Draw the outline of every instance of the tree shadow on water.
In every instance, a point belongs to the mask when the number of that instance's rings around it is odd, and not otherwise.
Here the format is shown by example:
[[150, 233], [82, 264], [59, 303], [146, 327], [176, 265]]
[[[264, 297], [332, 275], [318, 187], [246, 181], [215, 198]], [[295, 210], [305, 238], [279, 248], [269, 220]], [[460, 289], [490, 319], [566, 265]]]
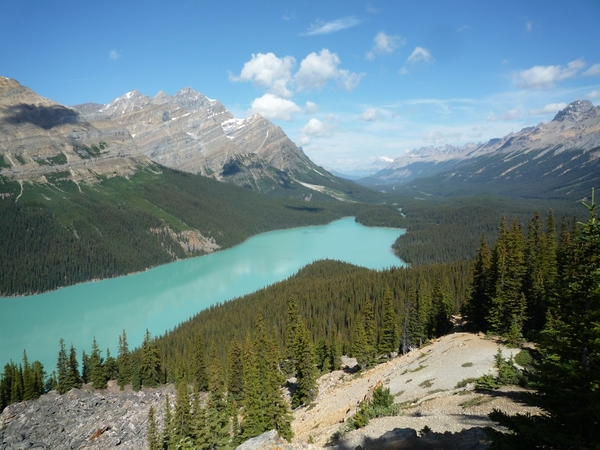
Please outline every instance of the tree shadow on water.
[[79, 113], [72, 109], [59, 105], [46, 106], [21, 103], [7, 107], [4, 111], [6, 116], [2, 121], [14, 125], [20, 125], [25, 123], [29, 123], [44, 129], [49, 130], [57, 126], [65, 124], [74, 124], [79, 123]]

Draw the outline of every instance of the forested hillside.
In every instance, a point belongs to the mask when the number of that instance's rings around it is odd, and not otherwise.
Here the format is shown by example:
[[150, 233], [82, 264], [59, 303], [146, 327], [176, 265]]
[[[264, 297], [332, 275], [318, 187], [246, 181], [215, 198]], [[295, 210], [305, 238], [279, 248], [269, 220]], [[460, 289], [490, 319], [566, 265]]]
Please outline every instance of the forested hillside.
[[133, 176], [105, 178], [98, 184], [76, 183], [58, 174], [48, 177], [45, 183], [24, 183], [10, 182], [0, 177], [0, 192], [13, 193], [12, 197], [0, 197], [0, 296], [40, 292], [93, 279], [112, 277], [141, 270], [178, 259], [198, 255], [233, 246], [256, 234], [277, 229], [327, 223], [339, 217], [357, 215], [364, 209], [384, 208], [384, 214], [400, 216], [389, 207], [369, 205], [360, 203], [331, 201], [331, 197], [315, 195], [314, 201], [309, 202], [264, 196], [249, 190], [203, 177], [156, 166], [138, 171]]

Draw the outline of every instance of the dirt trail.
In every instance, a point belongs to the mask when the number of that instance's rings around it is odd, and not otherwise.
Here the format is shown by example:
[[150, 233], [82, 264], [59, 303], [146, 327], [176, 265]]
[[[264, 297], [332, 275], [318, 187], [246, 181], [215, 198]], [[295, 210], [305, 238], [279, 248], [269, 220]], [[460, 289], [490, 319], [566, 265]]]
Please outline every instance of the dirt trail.
[[[356, 411], [360, 402], [369, 394], [378, 382], [389, 388], [397, 402], [405, 405], [400, 416], [375, 419], [366, 427], [347, 434], [345, 440], [347, 444], [359, 445], [364, 437], [377, 437], [394, 428], [411, 428], [419, 430], [426, 426], [436, 432], [457, 432], [465, 428], [493, 425], [486, 416], [494, 407], [512, 413], [530, 411], [536, 411], [518, 402], [520, 388], [505, 389], [492, 395], [484, 395], [471, 391], [472, 387], [456, 389], [457, 383], [467, 378], [476, 378], [493, 371], [494, 357], [500, 347], [505, 357], [518, 351], [506, 348], [482, 336], [469, 333], [454, 333], [435, 340], [432, 344], [377, 366], [363, 373], [353, 374], [338, 371], [327, 374], [319, 379], [319, 395], [313, 407], [298, 409], [294, 414], [293, 428], [295, 435], [294, 442], [307, 442], [311, 440], [321, 447]], [[470, 406], [460, 406], [467, 401], [474, 404]]]

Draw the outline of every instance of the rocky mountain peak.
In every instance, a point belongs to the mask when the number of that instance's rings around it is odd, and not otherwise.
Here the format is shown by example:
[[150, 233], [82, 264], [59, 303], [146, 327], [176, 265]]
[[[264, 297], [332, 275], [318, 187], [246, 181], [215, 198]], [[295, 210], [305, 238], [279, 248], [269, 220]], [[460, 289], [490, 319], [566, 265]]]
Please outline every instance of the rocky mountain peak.
[[2, 76], [0, 76], [0, 93], [4, 93], [5, 92], [22, 86], [16, 81], [16, 80]]
[[559, 122], [568, 121], [573, 122], [577, 122], [582, 119], [587, 117], [595, 108], [591, 102], [587, 100], [578, 100], [573, 102], [566, 107], [562, 110], [557, 113], [553, 120], [554, 121]]

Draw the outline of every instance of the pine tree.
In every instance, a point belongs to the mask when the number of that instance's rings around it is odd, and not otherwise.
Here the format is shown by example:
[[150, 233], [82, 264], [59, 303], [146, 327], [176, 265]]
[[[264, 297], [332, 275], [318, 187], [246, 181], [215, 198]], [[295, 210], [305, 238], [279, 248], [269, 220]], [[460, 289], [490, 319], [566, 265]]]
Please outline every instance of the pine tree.
[[597, 448], [600, 441], [600, 371], [600, 283], [600, 223], [595, 214], [594, 195], [589, 206], [590, 214], [588, 222], [582, 225], [582, 231], [565, 254], [570, 256], [570, 260], [565, 262], [565, 277], [557, 287], [557, 294], [550, 308], [546, 325], [538, 345], [540, 359], [535, 364], [534, 380], [537, 392], [529, 399], [544, 412], [540, 416], [523, 415], [509, 416], [496, 410], [490, 417], [510, 430], [510, 434], [496, 434], [496, 448], [532, 449], [539, 448], [567, 449], [572, 448], [590, 449]]
[[393, 305], [393, 297], [391, 289], [387, 286], [385, 291], [383, 305], [383, 316], [381, 334], [378, 348], [379, 352], [389, 354], [397, 350], [399, 346], [398, 323], [398, 318]]
[[264, 379], [264, 386], [263, 391], [267, 400], [265, 413], [267, 430], [272, 429], [277, 430], [278, 434], [286, 440], [291, 441], [293, 434], [291, 427], [292, 416], [290, 412], [288, 403], [284, 397], [281, 387], [285, 381], [285, 378], [279, 367], [280, 355], [274, 335], [266, 343], [267, 347], [265, 353], [267, 361], [266, 371]]
[[128, 347], [128, 343], [126, 333], [124, 329], [121, 336], [119, 336], [119, 346], [117, 360], [118, 374], [117, 383], [122, 391], [126, 385], [132, 382], [132, 377], [131, 356]]
[[208, 367], [207, 360], [205, 343], [202, 334], [198, 331], [193, 346], [192, 357], [190, 361], [191, 366], [190, 368], [192, 376], [192, 381], [197, 392], [202, 391], [208, 391], [209, 385]]
[[206, 422], [207, 440], [209, 448], [223, 448], [228, 445], [229, 441], [230, 423], [230, 409], [225, 396], [225, 386], [222, 368], [217, 357], [215, 348], [213, 347], [210, 355], [211, 365], [209, 369], [209, 397], [206, 410]]
[[158, 345], [147, 329], [146, 332], [142, 347], [141, 357], [139, 369], [142, 386], [155, 387], [160, 383], [161, 377], [161, 360]]
[[468, 301], [463, 310], [463, 313], [466, 317], [470, 326], [476, 330], [483, 331], [487, 331], [488, 325], [486, 317], [491, 305], [490, 293], [491, 277], [490, 271], [491, 269], [491, 253], [484, 233], [482, 234], [473, 270], [473, 280]]
[[173, 412], [170, 403], [169, 394], [165, 394], [164, 420], [162, 434], [162, 448], [166, 450], [175, 450], [176, 446], [175, 434], [174, 427]]
[[288, 303], [288, 307], [286, 325], [286, 339], [285, 341], [286, 345], [284, 359], [282, 366], [285, 374], [288, 375], [294, 374], [296, 370], [295, 349], [295, 344], [297, 337], [297, 329], [300, 317], [297, 300], [295, 297], [291, 297]]
[[238, 341], [233, 341], [228, 357], [227, 391], [232, 395], [237, 402], [241, 402], [243, 400], [244, 378], [244, 374], [242, 349]]
[[353, 340], [352, 352], [352, 356], [356, 358], [359, 365], [362, 370], [368, 367], [371, 363], [369, 355], [367, 340], [367, 336], [364, 329], [362, 317], [358, 316], [354, 327]]
[[434, 315], [433, 319], [434, 323], [433, 332], [436, 337], [442, 336], [450, 331], [452, 327], [451, 317], [454, 312], [454, 302], [450, 296], [448, 290], [445, 286], [443, 287], [439, 279], [436, 282], [432, 295], [434, 310]]
[[98, 346], [95, 336], [92, 343], [92, 351], [90, 355], [90, 380], [94, 389], [105, 389], [107, 385], [106, 374], [103, 365], [103, 361], [101, 356], [101, 352]]
[[149, 450], [162, 450], [162, 445], [158, 425], [156, 420], [155, 413], [153, 406], [150, 406], [148, 417], [148, 423], [147, 438], [148, 446]]
[[82, 382], [85, 384], [89, 382], [90, 382], [91, 368], [90, 363], [90, 359], [85, 350], [83, 350], [81, 359], [82, 363], [81, 365], [82, 367], [81, 374]]
[[375, 319], [375, 314], [374, 310], [373, 305], [368, 295], [366, 295], [365, 300], [363, 312], [364, 320], [364, 329], [366, 337], [366, 348], [365, 350], [370, 360], [369, 363], [370, 365], [375, 359], [376, 355], [377, 335]]
[[79, 388], [82, 386], [82, 382], [80, 374], [78, 368], [79, 364], [77, 360], [76, 352], [74, 346], [71, 344], [69, 355], [66, 364], [66, 373], [63, 379], [62, 386], [59, 378], [59, 393], [63, 393], [67, 392], [73, 388]]
[[24, 349], [23, 354], [23, 368], [22, 372], [23, 380], [23, 391], [22, 400], [31, 400], [36, 398], [40, 396], [36, 391], [35, 382], [35, 378], [32, 366], [29, 364], [26, 352]]
[[291, 397], [292, 408], [296, 408], [302, 405], [307, 405], [316, 398], [318, 391], [316, 382], [317, 376], [317, 371], [315, 363], [314, 347], [308, 330], [301, 319], [299, 320], [296, 329], [296, 341], [294, 347], [294, 358], [296, 362], [296, 372], [297, 386]]
[[119, 373], [118, 366], [115, 358], [111, 355], [109, 347], [106, 350], [106, 358], [104, 362], [104, 372], [105, 370], [104, 378], [107, 380], [117, 380]]
[[192, 425], [191, 408], [187, 383], [183, 380], [177, 384], [175, 410], [172, 419], [173, 434], [176, 444], [186, 440], [186, 438], [192, 438]]
[[64, 340], [60, 337], [59, 344], [59, 350], [57, 362], [57, 390], [60, 395], [68, 391], [70, 388], [67, 387], [67, 381], [66, 383], [68, 368], [68, 361], [65, 346]]
[[265, 420], [263, 416], [262, 401], [262, 395], [255, 353], [249, 337], [248, 337], [245, 344], [244, 357], [244, 390], [243, 413], [243, 420], [241, 426], [241, 437], [242, 441], [246, 440], [259, 435], [263, 432]]

